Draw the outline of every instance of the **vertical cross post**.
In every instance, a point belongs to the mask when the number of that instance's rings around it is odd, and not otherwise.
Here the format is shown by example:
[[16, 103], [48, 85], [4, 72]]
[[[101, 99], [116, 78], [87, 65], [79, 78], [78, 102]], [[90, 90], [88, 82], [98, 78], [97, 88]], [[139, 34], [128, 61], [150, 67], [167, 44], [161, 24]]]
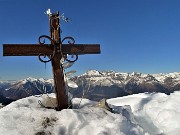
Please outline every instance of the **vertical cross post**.
[[59, 12], [58, 12], [54, 14], [53, 13], [50, 17], [49, 15], [50, 31], [50, 36], [55, 42], [56, 51], [57, 51], [54, 56], [51, 62], [52, 64], [52, 69], [54, 80], [54, 86], [56, 94], [57, 104], [58, 105], [57, 108], [58, 111], [63, 109], [67, 109], [68, 107], [68, 97], [65, 89], [65, 85], [64, 78], [63, 69], [61, 65], [60, 61], [63, 56], [62, 55], [64, 54], [58, 52], [61, 51], [62, 41], [61, 43], [60, 29], [59, 16]]

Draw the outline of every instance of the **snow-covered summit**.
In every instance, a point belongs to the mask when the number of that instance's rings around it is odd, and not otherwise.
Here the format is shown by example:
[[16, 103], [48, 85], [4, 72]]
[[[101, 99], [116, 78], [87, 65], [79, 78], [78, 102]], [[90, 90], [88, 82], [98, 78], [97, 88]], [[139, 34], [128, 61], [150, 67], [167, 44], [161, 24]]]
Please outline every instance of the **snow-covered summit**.
[[20, 81], [22, 82], [20, 83], [24, 84], [28, 82], [32, 82], [37, 81], [37, 79], [30, 77], [27, 78]]
[[89, 70], [84, 74], [83, 75], [93, 76], [97, 76], [101, 75], [99, 71], [95, 70]]
[[180, 104], [178, 104], [180, 101], [180, 92], [173, 92], [170, 96], [160, 93], [154, 93], [150, 94], [146, 93], [142, 94], [137, 94], [129, 96], [112, 99], [106, 101], [113, 110], [112, 113], [104, 108], [99, 108], [97, 105], [98, 103], [91, 101], [87, 99], [81, 99], [83, 100], [77, 98], [72, 100], [73, 104], [73, 109], [65, 109], [61, 111], [56, 111], [52, 109], [47, 109], [38, 104], [38, 100], [42, 101], [46, 96], [36, 97], [32, 96], [27, 98], [21, 99], [6, 106], [0, 109], [0, 134], [5, 135], [43, 135], [76, 135], [74, 134], [83, 135], [179, 135], [180, 131]]
[[22, 83], [33, 82], [37, 82], [38, 81], [42, 83], [52, 83], [53, 79], [49, 79], [39, 78], [39, 79], [31, 77], [29, 77], [27, 78], [19, 81]]
[[166, 81], [168, 77], [168, 79], [173, 79], [171, 80], [175, 83], [173, 84], [176, 84], [180, 82], [180, 72], [174, 72], [172, 73], [168, 73], [164, 74], [166, 73], [162, 74], [164, 73], [158, 74], [153, 74], [154, 77], [159, 81], [163, 83], [164, 83], [165, 79]]

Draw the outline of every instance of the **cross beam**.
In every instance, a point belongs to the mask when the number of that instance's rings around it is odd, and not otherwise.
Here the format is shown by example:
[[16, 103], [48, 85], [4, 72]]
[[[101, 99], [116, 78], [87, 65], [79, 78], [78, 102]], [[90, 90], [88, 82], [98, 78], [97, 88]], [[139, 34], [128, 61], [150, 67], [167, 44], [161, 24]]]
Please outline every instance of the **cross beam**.
[[[48, 14], [49, 18], [50, 30], [50, 37], [45, 35], [39, 37], [39, 41], [38, 39], [39, 44], [3, 44], [3, 56], [38, 56], [40, 61], [45, 63], [51, 61], [54, 80], [54, 86], [56, 94], [57, 102], [57, 106], [56, 110], [60, 110], [68, 108], [68, 98], [67, 93], [65, 89], [65, 84], [62, 64], [61, 61], [62, 58], [65, 58], [68, 62], [72, 62], [71, 60], [67, 59], [66, 54], [73, 55], [71, 56], [75, 55], [76, 57], [77, 58], [73, 61], [77, 61], [78, 55], [85, 54], [99, 54], [100, 52], [100, 45], [98, 44], [75, 44], [74, 45], [75, 41], [72, 37], [66, 37], [62, 40], [61, 41], [60, 30], [60, 25], [59, 20], [61, 17], [59, 16], [59, 12], [55, 13], [50, 13]], [[45, 44], [44, 42], [40, 42], [42, 38], [47, 38], [50, 42], [50, 44]], [[42, 55], [46, 56], [50, 59], [46, 61], [41, 58]], [[68, 40], [68, 44], [63, 44], [64, 40]]]
[[[53, 53], [53, 46], [46, 44], [48, 45], [31, 44], [25, 44], [27, 45], [21, 44], [3, 44], [3, 56], [37, 56], [42, 52], [47, 55], [52, 55]], [[62, 50], [63, 54], [95, 54], [99, 54], [100, 52], [100, 45], [98, 44], [77, 44], [71, 45], [67, 44], [63, 44], [62, 46]]]

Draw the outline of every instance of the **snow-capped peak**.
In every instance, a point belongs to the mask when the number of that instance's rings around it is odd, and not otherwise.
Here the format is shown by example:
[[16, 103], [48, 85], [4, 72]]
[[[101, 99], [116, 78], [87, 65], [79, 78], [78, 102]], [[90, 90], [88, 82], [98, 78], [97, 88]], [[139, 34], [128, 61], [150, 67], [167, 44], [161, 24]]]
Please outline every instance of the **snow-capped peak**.
[[94, 75], [100, 75], [100, 72], [96, 70], [89, 70], [84, 74], [87, 75], [91, 76]]
[[36, 78], [28, 77], [26, 80], [33, 82], [33, 81], [37, 81], [37, 79]]
[[37, 79], [30, 77], [27, 78], [20, 81], [22, 85], [23, 84], [24, 84], [28, 82], [32, 82], [37, 81]]

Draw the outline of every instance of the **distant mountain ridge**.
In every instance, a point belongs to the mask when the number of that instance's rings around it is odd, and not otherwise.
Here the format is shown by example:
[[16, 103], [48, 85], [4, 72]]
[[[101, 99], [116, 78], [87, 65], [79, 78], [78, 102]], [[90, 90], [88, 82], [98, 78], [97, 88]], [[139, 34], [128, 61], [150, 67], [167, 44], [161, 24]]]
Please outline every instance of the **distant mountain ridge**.
[[102, 71], [102, 72], [95, 70], [90, 70], [85, 73], [85, 74], [71, 78], [74, 81], [80, 86], [76, 91], [71, 90], [72, 94], [74, 95], [78, 95], [78, 97], [82, 97], [82, 90], [84, 86], [85, 90], [89, 89], [88, 94], [84, 96], [86, 97], [87, 95], [87, 98], [99, 100], [99, 99], [104, 97], [106, 98], [110, 98], [132, 94], [147, 92], [162, 92], [168, 94], [169, 94], [174, 91], [180, 90], [180, 73], [174, 72], [176, 73], [162, 74], [145, 74], [136, 72], [130, 73], [125, 73], [110, 71]]
[[42, 78], [38, 79], [33, 78], [29, 77], [29, 78], [17, 81], [9, 82], [7, 82], [7, 81], [3, 83], [1, 80], [0, 85], [0, 95], [2, 95], [7, 98], [10, 99], [16, 100], [19, 99], [34, 95], [39, 95], [45, 93], [52, 93], [53, 91], [53, 80], [51, 79], [46, 80]]
[[[111, 98], [123, 96], [131, 94], [141, 93], [148, 92], [160, 92], [164, 93], [169, 94], [174, 91], [180, 91], [180, 73], [177, 72], [165, 74], [145, 74], [136, 72], [130, 73], [125, 73], [110, 71], [104, 71], [90, 70], [85, 73], [79, 76], [75, 76], [70, 78], [70, 80], [76, 82], [79, 87], [75, 89], [73, 88], [67, 88], [75, 97], [82, 97], [88, 98], [92, 100], [99, 100], [103, 98]], [[6, 97], [6, 98], [15, 100], [29, 96], [42, 94], [44, 92], [50, 93], [54, 91], [53, 83], [53, 79], [37, 79], [29, 77], [29, 78], [17, 81], [0, 81], [0, 95]]]

